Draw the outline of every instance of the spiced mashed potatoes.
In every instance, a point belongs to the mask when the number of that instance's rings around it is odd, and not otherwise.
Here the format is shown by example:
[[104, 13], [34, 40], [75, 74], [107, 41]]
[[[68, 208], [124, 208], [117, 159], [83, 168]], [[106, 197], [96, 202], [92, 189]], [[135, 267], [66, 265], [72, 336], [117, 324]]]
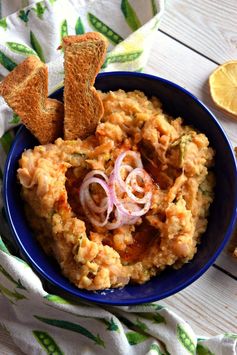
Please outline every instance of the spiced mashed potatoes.
[[[100, 94], [104, 105], [104, 115], [97, 127], [95, 135], [83, 140], [65, 141], [59, 138], [52, 144], [38, 146], [24, 152], [19, 162], [18, 177], [22, 187], [22, 196], [25, 202], [27, 218], [36, 236], [46, 253], [56, 258], [64, 275], [79, 288], [94, 290], [123, 286], [130, 281], [142, 284], [168, 266], [179, 267], [191, 260], [196, 252], [200, 237], [206, 229], [209, 206], [213, 199], [214, 178], [210, 169], [213, 164], [214, 153], [205, 135], [196, 131], [192, 127], [184, 125], [181, 117], [174, 119], [163, 112], [161, 104], [157, 98], [148, 99], [141, 91], [125, 92], [119, 91]], [[152, 178], [152, 196], [149, 211], [132, 225], [124, 225], [113, 230], [92, 225], [86, 217], [80, 204], [79, 193], [81, 183], [88, 172], [95, 169], [101, 170], [108, 176], [113, 169], [115, 160], [122, 151], [131, 150], [140, 152], [144, 168]]]

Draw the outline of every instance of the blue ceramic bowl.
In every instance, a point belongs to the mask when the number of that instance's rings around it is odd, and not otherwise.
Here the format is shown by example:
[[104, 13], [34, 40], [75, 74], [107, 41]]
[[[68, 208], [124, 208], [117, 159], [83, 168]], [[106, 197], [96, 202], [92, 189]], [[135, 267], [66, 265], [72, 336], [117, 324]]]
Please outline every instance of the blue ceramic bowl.
[[[100, 292], [92, 292], [78, 289], [67, 280], [61, 273], [57, 264], [51, 258], [47, 257], [36, 241], [27, 223], [19, 193], [20, 189], [16, 179], [16, 172], [18, 165], [18, 161], [24, 149], [33, 147], [39, 143], [24, 126], [20, 128], [13, 144], [7, 160], [4, 175], [4, 187], [3, 192], [6, 211], [11, 229], [19, 248], [21, 254], [46, 284], [45, 287], [50, 288], [50, 292], [56, 292], [72, 298], [79, 298], [97, 303], [115, 305], [131, 305], [154, 301], [173, 295], [199, 278], [214, 262], [229, 239], [236, 218], [237, 196], [237, 174], [235, 158], [229, 142], [221, 126], [213, 115], [198, 99], [178, 85], [158, 77], [143, 74], [127, 72], [115, 72], [99, 74], [96, 81], [96, 88], [105, 91], [123, 89], [127, 91], [137, 89], [143, 91], [149, 96], [157, 96], [162, 102], [166, 111], [173, 116], [180, 116], [184, 118], [186, 124], [191, 124], [202, 132], [206, 134], [216, 152], [216, 159], [215, 172], [217, 180], [215, 191], [215, 198], [211, 207], [207, 231], [202, 237], [202, 241], [194, 258], [190, 263], [186, 264], [179, 270], [167, 269], [158, 276], [153, 278], [148, 282], [142, 285], [129, 285], [121, 289], [116, 289]], [[63, 89], [59, 89], [52, 97], [62, 99]]]

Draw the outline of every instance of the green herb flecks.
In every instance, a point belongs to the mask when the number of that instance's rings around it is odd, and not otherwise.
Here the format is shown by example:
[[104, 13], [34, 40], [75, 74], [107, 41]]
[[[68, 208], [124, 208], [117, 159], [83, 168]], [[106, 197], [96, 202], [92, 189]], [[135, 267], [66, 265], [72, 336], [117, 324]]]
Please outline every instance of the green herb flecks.
[[73, 157], [78, 158], [84, 159], [88, 156], [84, 153], [75, 152], [77, 153], [72, 153], [72, 155]]
[[52, 326], [78, 333], [90, 339], [100, 346], [105, 347], [104, 341], [102, 340], [98, 334], [96, 336], [94, 335], [88, 330], [82, 326], [78, 324], [73, 323], [68, 321], [53, 319], [46, 318], [40, 317], [35, 315], [34, 317], [40, 321]]
[[121, 9], [124, 16], [129, 27], [134, 31], [141, 27], [141, 23], [136, 14], [136, 13], [131, 5], [128, 0], [122, 0], [121, 5]]
[[43, 50], [40, 44], [35, 35], [31, 30], [30, 32], [30, 42], [32, 47], [37, 54], [38, 56], [41, 60], [41, 61], [45, 63], [45, 56], [44, 58]]
[[213, 185], [215, 185], [215, 179], [214, 175], [212, 171], [209, 171], [207, 176], [205, 180], [200, 184], [198, 189], [202, 194], [208, 198], [212, 198], [214, 195], [213, 189]]
[[97, 31], [103, 34], [111, 43], [115, 45], [120, 43], [120, 42], [124, 40], [120, 35], [113, 31], [110, 27], [105, 24], [94, 15], [90, 13], [88, 13], [88, 20], [91, 26], [92, 27]]
[[178, 146], [179, 146], [180, 153], [179, 156], [180, 156], [179, 161], [180, 166], [182, 166], [184, 161], [185, 155], [187, 148], [188, 142], [189, 144], [192, 140], [192, 134], [191, 134], [187, 133], [189, 134], [184, 134], [179, 138], [172, 143], [171, 146], [172, 148]]
[[77, 20], [75, 27], [75, 33], [78, 35], [84, 34], [85, 33], [85, 29], [81, 19], [80, 16]]
[[13, 113], [12, 119], [8, 122], [11, 124], [19, 124], [20, 122], [20, 117], [15, 113]]
[[15, 53], [28, 56], [33, 55], [37, 55], [37, 54], [34, 50], [27, 46], [23, 44], [14, 42], [6, 42], [7, 47], [13, 52], [15, 52]]
[[195, 355], [196, 351], [196, 349], [195, 345], [190, 337], [187, 333], [184, 327], [180, 324], [178, 324], [177, 327], [177, 335], [178, 339], [180, 342], [184, 347], [190, 354]]
[[136, 52], [132, 52], [123, 54], [116, 54], [112, 55], [108, 54], [104, 63], [102, 67], [102, 68], [106, 68], [109, 64], [114, 63], [121, 63], [134, 61], [140, 57], [143, 52], [144, 51], [134, 51]]
[[5, 31], [7, 28], [7, 21], [5, 16], [4, 18], [0, 19], [0, 27], [2, 27]]
[[55, 341], [48, 333], [42, 331], [34, 330], [32, 333], [36, 339], [46, 352], [49, 355], [62, 355], [64, 354]]
[[44, 6], [44, 2], [43, 1], [41, 2], [36, 3], [36, 7], [32, 7], [32, 9], [36, 14], [39, 19], [43, 19], [43, 17], [44, 13], [47, 8], [48, 7]]
[[27, 289], [22, 285], [21, 280], [16, 281], [4, 268], [0, 263], [0, 272], [9, 280], [14, 284], [15, 284], [17, 288], [25, 290]]
[[18, 17], [26, 24], [27, 24], [29, 20], [29, 16], [30, 10], [25, 10], [27, 11], [21, 10], [20, 10], [18, 14]]
[[149, 338], [149, 336], [147, 335], [136, 332], [131, 331], [126, 333], [125, 334], [130, 345], [136, 345], [143, 342]]
[[184, 165], [183, 164], [186, 151], [187, 146], [190, 141], [191, 143], [192, 137], [192, 136], [188, 134], [181, 136], [180, 145], [180, 166]]
[[0, 52], [0, 63], [3, 67], [9, 71], [12, 71], [17, 65], [12, 59], [7, 56], [1, 51]]
[[203, 184], [201, 184], [198, 189], [204, 196], [210, 196], [211, 195], [211, 191], [209, 189], [205, 189], [202, 185]]

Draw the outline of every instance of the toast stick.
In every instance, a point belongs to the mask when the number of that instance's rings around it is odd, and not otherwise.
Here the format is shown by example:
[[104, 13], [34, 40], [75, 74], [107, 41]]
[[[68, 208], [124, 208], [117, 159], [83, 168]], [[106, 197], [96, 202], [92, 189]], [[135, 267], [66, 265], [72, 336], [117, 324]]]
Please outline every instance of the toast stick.
[[107, 41], [100, 33], [92, 32], [79, 36], [68, 36], [63, 38], [65, 79], [64, 84], [64, 107], [65, 111], [64, 126], [64, 139], [71, 140], [79, 138], [83, 139], [94, 133], [97, 125], [103, 114], [103, 104], [96, 90], [93, 86], [97, 75], [104, 61], [107, 48]]
[[29, 56], [12, 71], [8, 75], [0, 84], [0, 93], [8, 104], [16, 114], [20, 116], [22, 122], [32, 133], [38, 139], [41, 144], [46, 144], [52, 142], [57, 138], [63, 134], [63, 124], [64, 108], [62, 103], [56, 100], [47, 98], [48, 94], [48, 73], [47, 66], [43, 63], [35, 56]]

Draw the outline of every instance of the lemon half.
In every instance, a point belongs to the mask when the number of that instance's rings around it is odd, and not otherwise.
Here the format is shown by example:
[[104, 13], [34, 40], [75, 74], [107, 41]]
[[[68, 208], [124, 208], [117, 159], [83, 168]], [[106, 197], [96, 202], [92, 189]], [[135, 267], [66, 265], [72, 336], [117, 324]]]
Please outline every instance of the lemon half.
[[237, 117], [237, 60], [235, 61], [230, 61], [225, 63], [221, 65], [210, 75], [209, 80], [210, 90], [211, 96], [216, 105]]

